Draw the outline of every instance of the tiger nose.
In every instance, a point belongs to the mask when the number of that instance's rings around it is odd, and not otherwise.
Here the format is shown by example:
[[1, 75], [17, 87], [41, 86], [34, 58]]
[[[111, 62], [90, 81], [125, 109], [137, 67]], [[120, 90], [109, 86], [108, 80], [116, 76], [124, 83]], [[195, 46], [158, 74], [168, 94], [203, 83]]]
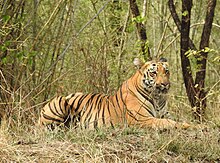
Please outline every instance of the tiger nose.
[[164, 88], [167, 89], [169, 88], [169, 83], [167, 82], [163, 82], [162, 84], [161, 82], [161, 86], [164, 90]]
[[156, 87], [162, 89], [168, 89], [169, 87], [169, 83], [167, 82], [164, 82], [160, 83], [156, 83]]

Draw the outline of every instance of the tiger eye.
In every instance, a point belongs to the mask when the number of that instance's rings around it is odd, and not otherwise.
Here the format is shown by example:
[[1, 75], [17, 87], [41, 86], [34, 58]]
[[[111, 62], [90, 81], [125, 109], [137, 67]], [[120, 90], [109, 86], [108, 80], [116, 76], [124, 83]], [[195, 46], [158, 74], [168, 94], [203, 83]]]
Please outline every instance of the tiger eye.
[[155, 67], [150, 67], [149, 70], [150, 71], [152, 72], [155, 71]]
[[156, 75], [156, 71], [151, 71], [153, 72], [149, 72], [150, 76], [153, 77]]

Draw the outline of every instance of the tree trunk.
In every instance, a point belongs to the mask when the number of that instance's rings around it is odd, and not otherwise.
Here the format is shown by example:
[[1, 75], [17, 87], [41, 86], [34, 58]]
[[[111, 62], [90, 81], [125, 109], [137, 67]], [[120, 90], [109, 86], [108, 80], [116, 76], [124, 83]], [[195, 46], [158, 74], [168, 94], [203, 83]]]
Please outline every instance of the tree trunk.
[[195, 105], [195, 100], [196, 102], [195, 96], [194, 83], [192, 75], [191, 67], [189, 59], [186, 55], [189, 49], [189, 40], [190, 24], [191, 10], [192, 4], [192, 0], [183, 0], [182, 3], [182, 12], [181, 31], [181, 40], [180, 44], [181, 48], [181, 62], [183, 77], [187, 95], [191, 105], [193, 108]]
[[208, 55], [208, 51], [204, 49], [209, 46], [209, 40], [211, 32], [214, 15], [214, 11], [216, 4], [216, 0], [208, 0], [208, 3], [206, 17], [201, 38], [199, 50], [200, 54], [194, 56], [197, 62], [198, 71], [196, 73], [195, 81], [194, 81], [191, 68], [190, 61], [186, 54], [190, 49], [197, 50], [193, 41], [189, 38], [190, 26], [190, 21], [192, 4], [192, 0], [182, 0], [182, 19], [181, 22], [176, 12], [173, 0], [169, 0], [168, 3], [171, 14], [178, 29], [181, 33], [181, 40], [180, 44], [181, 52], [181, 62], [183, 77], [185, 85], [187, 95], [192, 108], [193, 108], [195, 118], [201, 121], [204, 116], [205, 112], [206, 104], [205, 79], [206, 69], [206, 64]]
[[[145, 25], [142, 22], [136, 21], [136, 26], [138, 33], [139, 38], [141, 42], [141, 51], [143, 55], [145, 60], [150, 60], [151, 58], [150, 54], [150, 50], [148, 46], [146, 31]], [[129, 0], [130, 4], [130, 6], [131, 12], [134, 18], [136, 18], [141, 17], [140, 12], [137, 5], [136, 0]]]
[[[171, 13], [173, 19], [179, 31], [180, 33], [181, 31], [181, 22], [176, 11], [175, 6], [173, 0], [169, 0], [168, 3], [169, 9]], [[197, 49], [195, 45], [191, 39], [189, 37], [189, 45], [190, 49], [194, 50], [198, 50]]]
[[208, 0], [207, 12], [206, 13], [205, 23], [204, 25], [200, 43], [200, 54], [197, 58], [197, 66], [199, 69], [196, 73], [195, 85], [196, 89], [196, 100], [197, 98], [196, 105], [196, 112], [195, 116], [201, 120], [202, 116], [203, 114], [204, 116], [206, 105], [206, 99], [205, 84], [206, 68], [206, 64], [208, 55], [208, 51], [205, 51], [205, 48], [209, 47], [209, 39], [211, 34], [212, 24], [214, 16], [214, 12], [216, 4], [216, 0]]

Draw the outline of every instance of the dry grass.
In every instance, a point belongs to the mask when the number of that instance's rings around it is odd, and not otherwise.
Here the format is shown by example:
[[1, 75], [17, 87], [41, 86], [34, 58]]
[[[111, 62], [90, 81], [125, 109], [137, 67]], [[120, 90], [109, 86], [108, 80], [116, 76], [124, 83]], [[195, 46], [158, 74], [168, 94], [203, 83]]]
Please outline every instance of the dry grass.
[[[0, 162], [85, 162], [156, 162], [220, 162], [220, 127], [219, 108], [219, 102], [213, 97], [208, 104], [207, 111], [207, 122], [199, 127], [193, 129], [183, 130], [162, 130], [143, 129], [135, 127], [108, 129], [106, 128], [98, 130], [92, 131], [76, 129], [65, 130], [59, 129], [52, 131], [41, 130], [33, 125], [37, 118], [38, 114], [35, 112], [25, 111], [26, 114], [22, 114], [25, 107], [20, 107], [14, 108], [16, 111], [13, 116], [8, 117], [11, 123], [2, 122], [0, 133]], [[194, 124], [190, 106], [186, 102], [187, 97], [176, 97], [171, 94], [169, 98], [169, 110], [174, 117], [173, 118], [179, 121], [192, 121]]]
[[102, 129], [97, 131], [77, 130], [72, 129], [67, 131], [62, 130], [44, 131], [40, 130], [33, 126], [23, 126], [19, 128], [6, 129], [2, 129], [0, 135], [0, 154], [1, 162], [197, 162], [216, 162], [220, 161], [220, 128], [209, 123], [206, 128], [200, 128], [189, 130], [168, 130], [164, 131], [150, 130], [151, 129], [146, 130], [138, 128], [128, 128], [122, 129], [118, 128], [114, 129]]
[[[50, 131], [42, 130], [33, 125], [37, 118], [38, 114], [30, 111], [23, 115], [19, 118], [20, 113], [25, 109], [22, 108], [17, 110], [14, 117], [13, 116], [9, 117], [13, 123], [10, 125], [3, 120], [0, 131], [0, 162], [85, 162], [156, 162], [220, 162], [220, 125], [219, 110], [213, 108], [219, 108], [218, 99], [217, 101], [214, 97], [208, 105], [207, 113], [208, 115], [206, 124], [202, 124], [203, 127], [198, 127], [193, 129], [183, 130], [162, 130], [143, 129], [135, 127], [108, 129], [106, 128], [93, 131], [74, 129], [67, 130], [57, 129]], [[171, 94], [169, 98], [169, 110], [176, 120], [183, 121], [193, 121], [191, 109], [186, 102], [186, 98], [180, 97], [176, 97]]]

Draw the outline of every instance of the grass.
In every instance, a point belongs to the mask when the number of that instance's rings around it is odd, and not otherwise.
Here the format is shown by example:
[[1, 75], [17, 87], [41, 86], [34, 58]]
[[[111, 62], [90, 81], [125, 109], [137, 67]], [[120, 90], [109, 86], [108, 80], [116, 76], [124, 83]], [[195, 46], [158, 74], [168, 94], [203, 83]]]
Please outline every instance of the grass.
[[[37, 118], [37, 114], [30, 114], [28, 112], [20, 118], [16, 118], [10, 117], [11, 125], [3, 120], [0, 130], [0, 162], [43, 162], [41, 163], [50, 162], [98, 162], [169, 162], [220, 162], [220, 126], [219, 109], [219, 103], [208, 104], [207, 112], [208, 116], [206, 122], [201, 125], [201, 127], [185, 130], [180, 130], [176, 129], [172, 130], [162, 130], [144, 129], [136, 127], [132, 127], [122, 128], [118, 127], [114, 129], [109, 128], [105, 128], [97, 130], [86, 130], [74, 129], [66, 130], [57, 128], [53, 131], [43, 130], [33, 125]], [[183, 97], [182, 100], [176, 100], [174, 96], [170, 96], [169, 110], [176, 120], [181, 121], [191, 121], [195, 124], [193, 121], [192, 113], [189, 106], [185, 102]], [[16, 112], [15, 115], [19, 114], [24, 108], [22, 108]], [[218, 101], [213, 99], [209, 101]]]
[[0, 154], [1, 162], [216, 162], [220, 161], [220, 128], [212, 125], [213, 124], [207, 124], [208, 127], [188, 130], [163, 130], [142, 129], [135, 127], [108, 129], [104, 128], [96, 131], [75, 129], [67, 130], [68, 131], [61, 130], [47, 131], [38, 129], [35, 126], [25, 125], [18, 128], [14, 127], [9, 130], [2, 127], [0, 134]]

